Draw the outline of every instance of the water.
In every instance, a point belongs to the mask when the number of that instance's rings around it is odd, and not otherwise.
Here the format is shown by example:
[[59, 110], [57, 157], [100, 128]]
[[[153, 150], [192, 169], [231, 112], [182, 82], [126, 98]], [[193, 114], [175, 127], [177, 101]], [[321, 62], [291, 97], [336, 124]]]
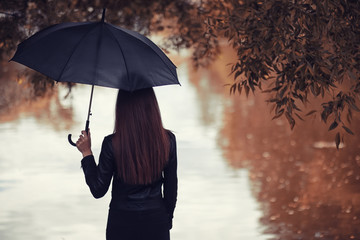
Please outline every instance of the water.
[[[223, 53], [209, 68], [194, 71], [189, 60], [182, 56], [174, 57], [182, 86], [164, 86], [155, 89], [159, 102], [165, 127], [172, 130], [177, 136], [179, 167], [179, 193], [173, 228], [171, 232], [172, 239], [260, 239], [360, 239], [360, 145], [360, 119], [358, 114], [354, 113], [352, 124], [345, 122], [356, 135], [352, 136], [340, 128], [327, 132], [328, 125], [321, 122], [319, 116], [304, 117], [306, 121], [297, 120], [294, 130], [291, 130], [285, 118], [272, 120], [271, 107], [265, 103], [267, 96], [258, 92], [248, 97], [228, 94], [228, 89], [222, 85], [231, 81], [228, 77], [229, 69], [223, 66], [233, 61], [233, 50], [224, 47]], [[0, 239], [104, 239], [108, 206], [110, 194], [99, 200], [93, 199], [85, 183], [80, 164], [81, 154], [67, 143], [67, 134], [72, 132], [74, 141], [85, 123], [90, 92], [90, 86], [79, 85], [73, 89], [71, 97], [64, 99], [67, 91], [60, 85], [53, 94], [30, 104], [25, 101], [31, 90], [24, 80], [16, 82], [17, 74], [22, 69], [15, 63], [1, 63], [0, 107], [5, 102], [21, 102], [21, 105], [7, 105], [8, 111], [0, 114]], [[92, 134], [94, 156], [98, 157], [103, 137], [113, 131], [116, 90], [96, 86], [90, 127]], [[313, 99], [307, 107], [302, 106], [304, 114], [313, 109], [321, 109], [321, 100]], [[345, 140], [338, 151], [335, 147], [334, 138], [337, 131], [342, 133]]]
[[[56, 95], [37, 104], [27, 107], [10, 120], [2, 120], [0, 127], [0, 206], [0, 240], [33, 239], [104, 239], [108, 205], [110, 198], [110, 191], [104, 198], [96, 200], [92, 197], [86, 184], [80, 166], [81, 154], [67, 143], [67, 134], [72, 132], [74, 141], [80, 130], [84, 128], [90, 91], [90, 87], [78, 85], [73, 91], [71, 98], [63, 99], [67, 90], [60, 86]], [[210, 102], [204, 102], [194, 84], [190, 82], [188, 72], [192, 70], [185, 64], [181, 64], [178, 70], [181, 86], [170, 86], [155, 88], [160, 106], [165, 127], [173, 131], [177, 137], [179, 186], [178, 201], [175, 213], [174, 226], [171, 232], [172, 239], [184, 240], [189, 239], [267, 239], [273, 235], [263, 233], [264, 227], [260, 221], [262, 210], [251, 189], [249, 170], [245, 168], [233, 168], [226, 159], [223, 150], [219, 146], [219, 129], [222, 125], [222, 115], [228, 100], [213, 94]], [[116, 90], [98, 87], [95, 88], [90, 128], [94, 155], [98, 157], [103, 136], [112, 133], [113, 127]], [[211, 104], [211, 110], [204, 111], [204, 104]]]

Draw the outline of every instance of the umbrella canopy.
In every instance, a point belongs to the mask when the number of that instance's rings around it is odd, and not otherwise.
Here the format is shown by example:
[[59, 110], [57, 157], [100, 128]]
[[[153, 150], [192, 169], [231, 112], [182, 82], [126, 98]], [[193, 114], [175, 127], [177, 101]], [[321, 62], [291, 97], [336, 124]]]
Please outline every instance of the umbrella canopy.
[[[157, 86], [173, 84], [180, 84], [177, 77], [176, 67], [160, 48], [146, 37], [136, 32], [112, 25], [104, 21], [105, 17], [105, 10], [104, 8], [101, 22], [93, 22], [64, 23], [53, 25], [38, 32], [18, 45], [17, 51], [10, 61], [15, 61], [31, 68], [59, 82], [69, 82], [87, 84], [92, 85], [89, 107], [85, 130], [88, 131], [94, 85], [115, 88], [130, 91]], [[68, 139], [71, 144], [75, 146], [71, 139], [71, 134], [69, 134]]]
[[23, 42], [18, 45], [18, 48], [12, 60], [27, 66], [59, 82], [70, 82], [88, 84], [121, 89], [129, 91], [133, 91], [138, 89], [156, 86], [172, 84], [179, 84], [176, 72], [176, 67], [157, 45], [144, 36], [136, 32], [125, 29], [105, 22], [103, 13], [102, 21], [98, 22], [64, 23], [54, 25], [40, 31]]

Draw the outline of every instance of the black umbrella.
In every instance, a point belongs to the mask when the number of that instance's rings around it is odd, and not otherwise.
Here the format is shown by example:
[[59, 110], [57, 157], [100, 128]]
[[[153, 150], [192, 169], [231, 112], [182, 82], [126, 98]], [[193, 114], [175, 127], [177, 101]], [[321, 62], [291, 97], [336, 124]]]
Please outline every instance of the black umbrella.
[[[59, 82], [70, 82], [87, 84], [92, 85], [89, 109], [86, 123], [85, 130], [88, 131], [94, 85], [115, 88], [130, 91], [134, 91], [139, 89], [157, 86], [173, 84], [180, 84], [177, 77], [176, 67], [160, 48], [147, 38], [139, 33], [106, 23], [104, 20], [105, 16], [105, 10], [104, 8], [101, 22], [64, 23], [53, 25], [38, 32], [18, 45], [17, 51], [11, 60], [27, 66]], [[71, 139], [71, 134], [69, 134], [68, 139], [71, 144], [75, 146]]]

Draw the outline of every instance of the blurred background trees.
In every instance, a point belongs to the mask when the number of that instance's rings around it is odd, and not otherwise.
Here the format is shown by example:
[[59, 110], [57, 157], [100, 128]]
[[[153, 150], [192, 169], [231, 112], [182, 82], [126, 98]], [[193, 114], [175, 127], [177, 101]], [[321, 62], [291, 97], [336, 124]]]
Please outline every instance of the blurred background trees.
[[[107, 8], [106, 17], [107, 22], [137, 31], [146, 35], [159, 35], [164, 38], [160, 44], [165, 50], [191, 48], [194, 67], [203, 67], [218, 57], [222, 44], [230, 44], [236, 53], [237, 61], [232, 63], [231, 73], [234, 80], [227, 85], [231, 93], [243, 93], [247, 95], [258, 90], [269, 95], [268, 101], [273, 108], [274, 118], [285, 117], [292, 130], [297, 120], [302, 120], [310, 115], [319, 115], [323, 121], [329, 125], [329, 130], [338, 130], [335, 140], [338, 147], [345, 133], [353, 134], [350, 125], [354, 111], [360, 112], [357, 103], [360, 98], [360, 3], [356, 0], [269, 0], [265, 1], [245, 0], [240, 1], [230, 0], [205, 0], [201, 1], [175, 0], [152, 1], [146, 0], [121, 1], [109, 0], [105, 1], [93, 0], [88, 1], [78, 0], [67, 1], [53, 0], [21, 0], [17, 1], [0, 1], [0, 57], [7, 61], [15, 50], [18, 43], [44, 27], [65, 21], [100, 21], [103, 6]], [[36, 96], [40, 96], [53, 87], [53, 82], [32, 72], [26, 71], [27, 79], [34, 87]], [[320, 106], [312, 106], [312, 111], [302, 113], [302, 109], [316, 97], [320, 97], [324, 100]]]

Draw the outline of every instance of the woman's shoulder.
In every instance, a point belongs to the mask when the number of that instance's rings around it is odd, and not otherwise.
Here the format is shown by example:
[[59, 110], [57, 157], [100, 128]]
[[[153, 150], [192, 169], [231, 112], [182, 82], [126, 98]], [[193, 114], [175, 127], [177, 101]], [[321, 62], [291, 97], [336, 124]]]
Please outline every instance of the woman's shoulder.
[[170, 147], [170, 151], [171, 153], [176, 152], [176, 138], [175, 134], [171, 131], [170, 130], [166, 130], [167, 133], [169, 137]]
[[110, 134], [104, 137], [104, 141], [111, 141], [114, 135], [114, 133], [113, 133], [111, 134]]
[[171, 141], [176, 141], [176, 137], [174, 133], [171, 131], [167, 129], [166, 130], [166, 131]]
[[112, 139], [114, 135], [115, 134], [112, 134], [105, 136], [103, 140], [102, 146], [103, 150], [104, 148], [109, 149], [113, 150], [112, 149]]

